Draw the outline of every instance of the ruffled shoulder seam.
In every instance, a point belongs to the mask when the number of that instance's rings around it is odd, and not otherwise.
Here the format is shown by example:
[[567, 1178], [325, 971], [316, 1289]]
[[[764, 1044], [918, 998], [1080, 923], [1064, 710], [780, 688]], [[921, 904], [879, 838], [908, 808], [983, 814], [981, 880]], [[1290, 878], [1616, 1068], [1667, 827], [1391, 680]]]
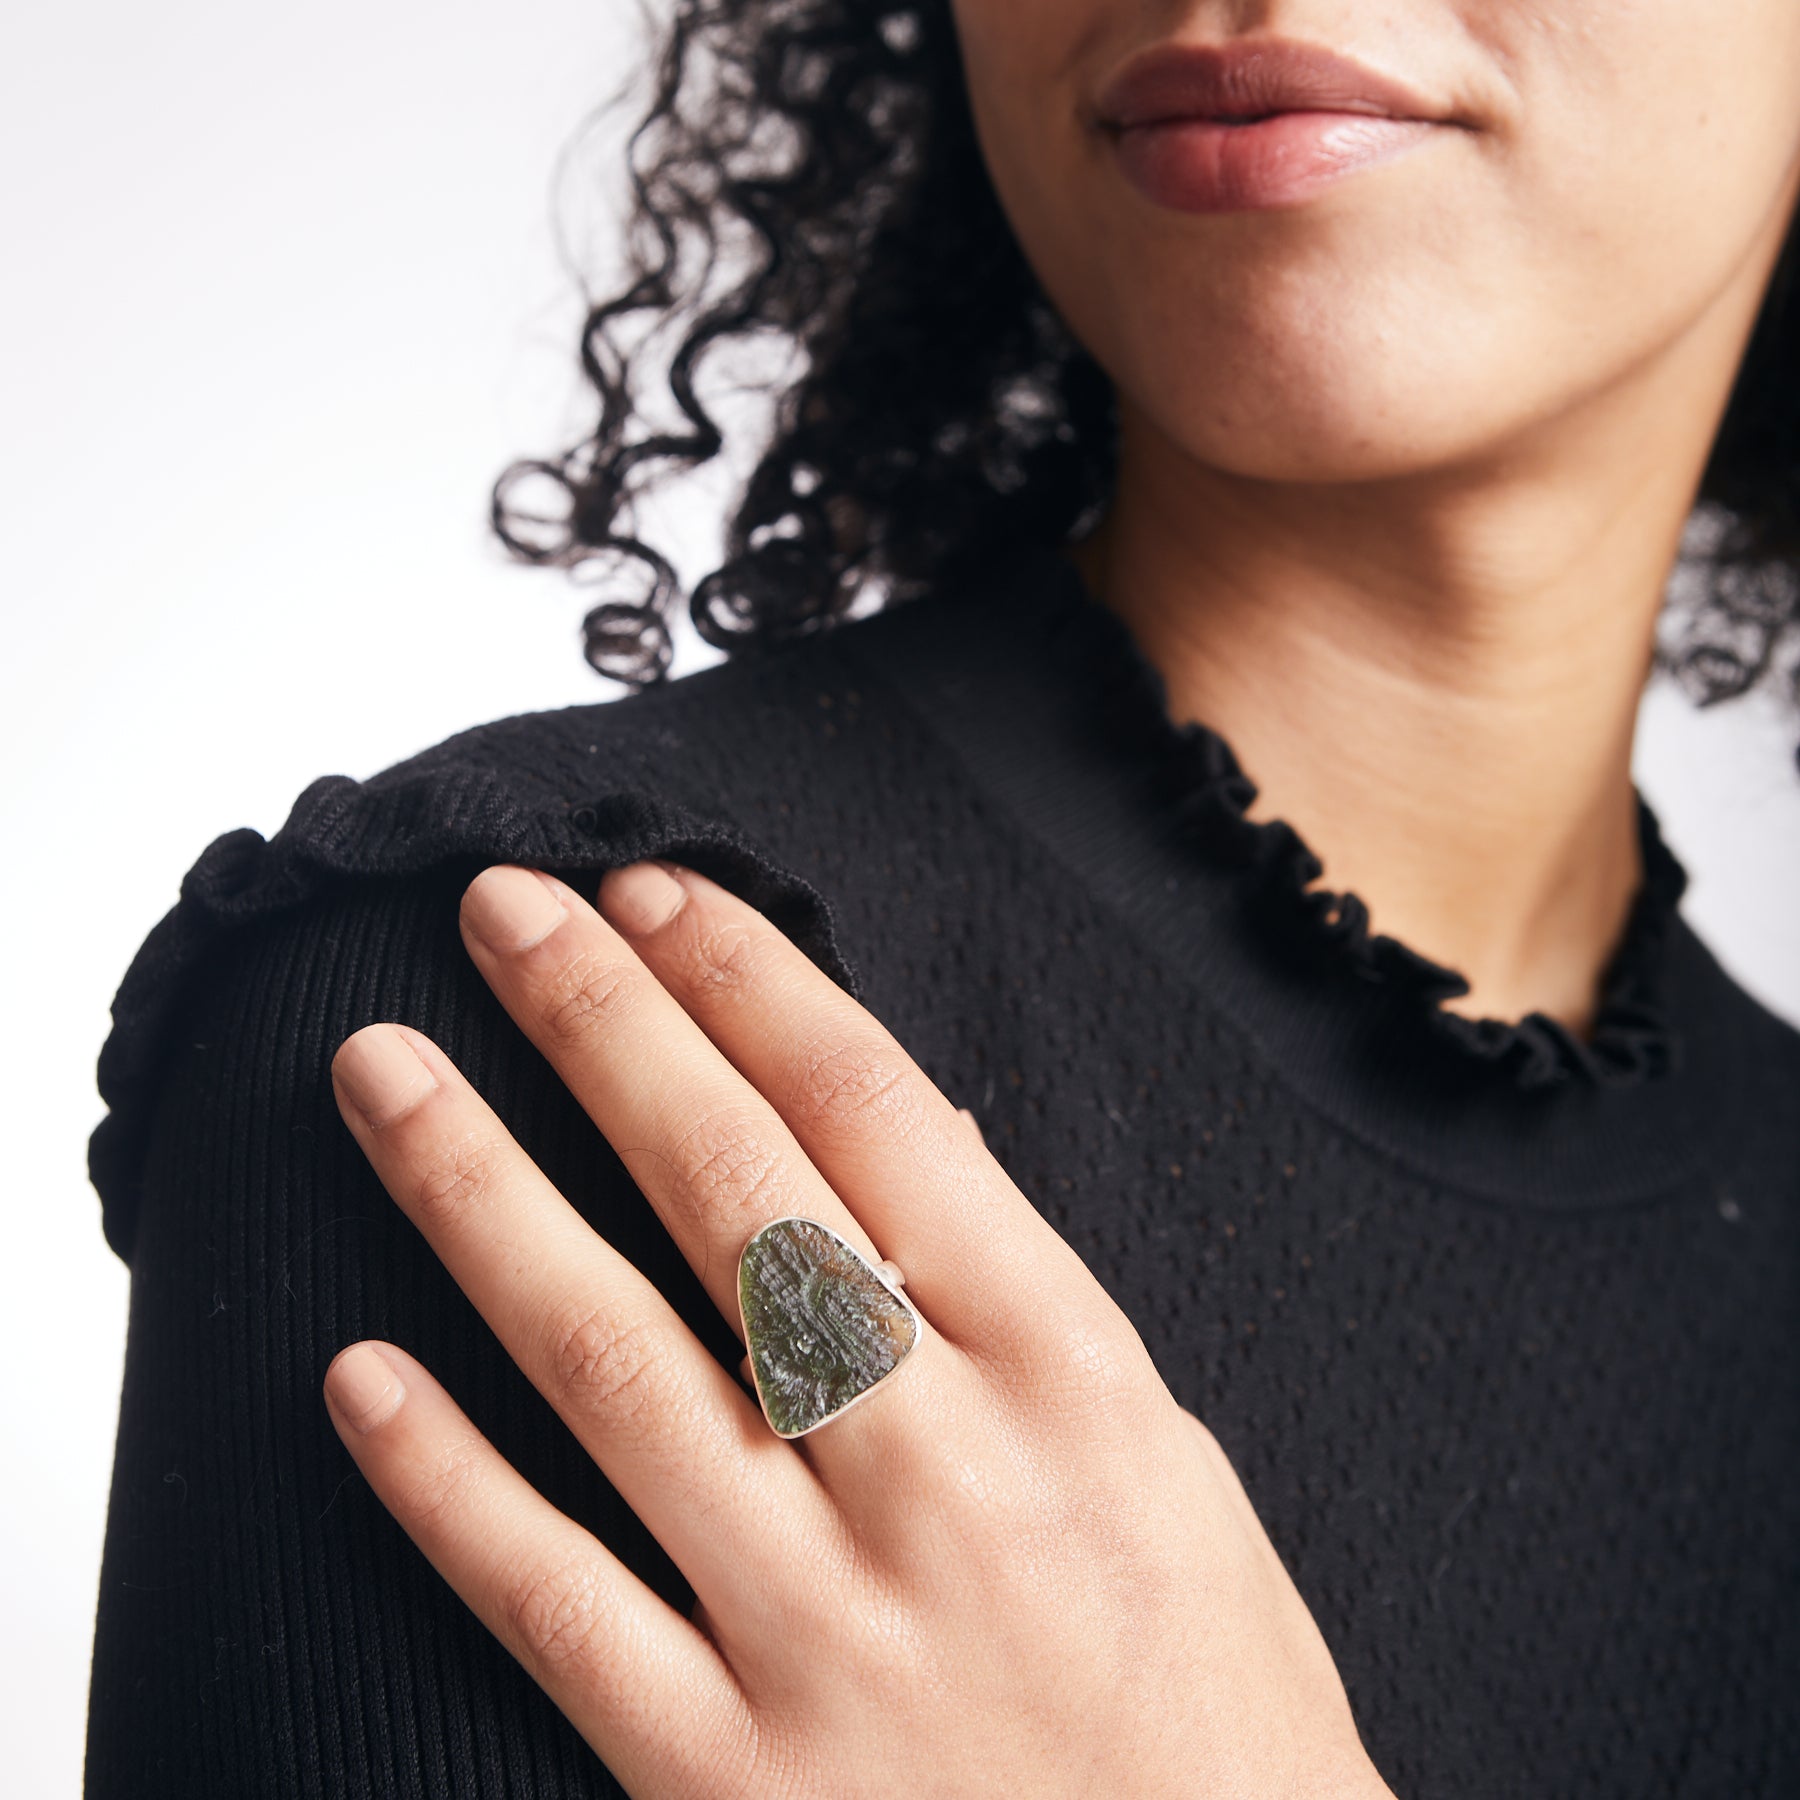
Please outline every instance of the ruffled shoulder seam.
[[104, 1235], [113, 1251], [130, 1264], [146, 1149], [166, 1058], [166, 1043], [203, 962], [231, 935], [361, 881], [456, 869], [468, 880], [490, 863], [514, 861], [587, 883], [606, 869], [654, 855], [681, 861], [726, 886], [761, 911], [853, 996], [860, 999], [860, 979], [839, 948], [836, 922], [828, 900], [801, 875], [777, 862], [728, 818], [706, 814], [644, 789], [604, 782], [555, 800], [525, 802], [500, 772], [463, 763], [419, 767], [415, 759], [363, 782], [343, 775], [320, 776], [303, 790], [273, 838], [243, 827], [214, 838], [185, 874], [176, 903], [146, 935], [119, 985], [96, 1068], [97, 1088], [109, 1110], [88, 1138], [88, 1174], [101, 1199]]

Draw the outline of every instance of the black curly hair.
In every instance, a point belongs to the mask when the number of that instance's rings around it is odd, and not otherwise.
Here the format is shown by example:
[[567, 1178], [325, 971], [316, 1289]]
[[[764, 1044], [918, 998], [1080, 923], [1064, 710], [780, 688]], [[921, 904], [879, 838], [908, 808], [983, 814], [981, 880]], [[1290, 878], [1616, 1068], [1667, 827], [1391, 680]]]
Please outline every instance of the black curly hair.
[[[948, 0], [672, 0], [648, 111], [629, 139], [628, 271], [622, 289], [588, 307], [581, 363], [601, 402], [594, 432], [562, 455], [513, 463], [494, 484], [491, 517], [501, 540], [519, 559], [601, 576], [606, 598], [584, 618], [585, 656], [599, 673], [637, 688], [667, 675], [680, 582], [671, 561], [637, 534], [635, 502], [661, 479], [713, 460], [726, 437], [695, 389], [699, 364], [718, 345], [776, 334], [802, 366], [776, 393], [774, 428], [725, 526], [722, 561], [686, 598], [698, 635], [723, 650], [772, 645], [828, 626], [868, 601], [901, 598], [1018, 538], [1059, 545], [1083, 534], [1105, 508], [1116, 454], [1112, 384], [1061, 323], [1018, 246], [985, 171], [971, 117]], [[1776, 682], [1800, 698], [1800, 365], [1796, 359], [1796, 227], [1779, 261], [1707, 467], [1658, 652], [1662, 663], [1702, 705]], [[669, 429], [650, 424], [636, 366], [662, 332], [679, 337], [657, 374], [680, 417]]]

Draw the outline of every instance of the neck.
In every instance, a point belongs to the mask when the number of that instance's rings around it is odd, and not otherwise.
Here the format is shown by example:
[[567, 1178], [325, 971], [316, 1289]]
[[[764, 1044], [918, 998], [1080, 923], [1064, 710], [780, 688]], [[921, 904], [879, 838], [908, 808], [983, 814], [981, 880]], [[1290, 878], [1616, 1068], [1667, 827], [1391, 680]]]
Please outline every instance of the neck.
[[1539, 1010], [1585, 1034], [1596, 1010], [1599, 978], [1620, 936], [1640, 879], [1631, 767], [1633, 729], [1662, 597], [1716, 418], [1698, 420], [1678, 456], [1625, 396], [1485, 469], [1328, 488], [1249, 480], [1197, 465], [1123, 406], [1117, 498], [1101, 528], [1072, 552], [1089, 587], [1124, 620], [1164, 678], [1173, 717], [1202, 720], [1226, 736], [1260, 793], [1252, 816], [1286, 818], [1322, 859], [1325, 886], [1362, 896], [1375, 929], [1466, 975], [1472, 987], [1456, 1009], [1509, 1020]]

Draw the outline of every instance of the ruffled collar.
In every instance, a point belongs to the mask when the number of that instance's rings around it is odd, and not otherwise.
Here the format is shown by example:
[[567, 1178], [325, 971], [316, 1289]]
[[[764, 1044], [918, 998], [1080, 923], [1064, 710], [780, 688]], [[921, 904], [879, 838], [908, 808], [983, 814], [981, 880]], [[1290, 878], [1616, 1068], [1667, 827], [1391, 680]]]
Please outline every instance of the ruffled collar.
[[1383, 991], [1402, 1020], [1523, 1090], [1542, 1090], [1573, 1082], [1614, 1089], [1649, 1083], [1680, 1068], [1682, 1046], [1667, 994], [1668, 944], [1687, 877], [1640, 793], [1638, 811], [1643, 877], [1622, 935], [1605, 971], [1591, 1035], [1585, 1041], [1541, 1011], [1514, 1021], [1466, 1017], [1442, 1004], [1469, 991], [1466, 977], [1371, 929], [1368, 908], [1356, 894], [1318, 887], [1323, 864], [1294, 828], [1283, 820], [1254, 821], [1247, 815], [1258, 791], [1219, 732], [1200, 722], [1177, 722], [1170, 716], [1165, 683], [1123, 620], [1092, 595], [1066, 558], [1055, 557], [1066, 578], [1049, 583], [1053, 656], [1095, 686], [1105, 727], [1121, 748], [1141, 759], [1158, 802], [1186, 847], [1213, 866], [1239, 871], [1242, 915], [1255, 936], [1275, 956], [1331, 984], [1371, 984]]

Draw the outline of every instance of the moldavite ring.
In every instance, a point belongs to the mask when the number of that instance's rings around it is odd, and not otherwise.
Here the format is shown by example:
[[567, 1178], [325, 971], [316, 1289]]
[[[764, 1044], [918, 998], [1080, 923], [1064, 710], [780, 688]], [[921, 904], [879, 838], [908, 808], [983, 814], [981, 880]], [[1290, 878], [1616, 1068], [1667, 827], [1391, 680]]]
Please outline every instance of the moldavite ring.
[[904, 1276], [889, 1260], [874, 1267], [838, 1233], [815, 1220], [791, 1215], [765, 1224], [747, 1242], [739, 1258], [738, 1291], [744, 1336], [757, 1395], [768, 1424], [783, 1438], [797, 1438], [834, 1418], [889, 1380], [923, 1335], [923, 1320], [902, 1289]]

